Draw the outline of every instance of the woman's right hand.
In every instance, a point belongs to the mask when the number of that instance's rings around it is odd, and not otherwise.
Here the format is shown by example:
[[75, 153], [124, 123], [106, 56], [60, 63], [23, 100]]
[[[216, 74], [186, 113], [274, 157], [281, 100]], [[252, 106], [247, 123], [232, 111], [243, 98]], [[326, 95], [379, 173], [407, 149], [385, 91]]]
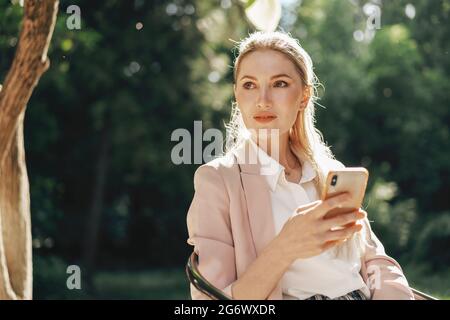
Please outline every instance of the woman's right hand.
[[[287, 259], [292, 262], [297, 259], [304, 259], [318, 255], [336, 245], [343, 242], [361, 229], [363, 225], [355, 224], [356, 221], [365, 217], [366, 215], [364, 211], [360, 209], [348, 213], [344, 213], [332, 218], [324, 219], [325, 215], [331, 210], [342, 206], [344, 202], [349, 201], [349, 196], [346, 192], [323, 201], [319, 200], [297, 208], [295, 214], [285, 223], [276, 240], [283, 255]], [[343, 229], [331, 231], [331, 229], [340, 226], [345, 226]]]

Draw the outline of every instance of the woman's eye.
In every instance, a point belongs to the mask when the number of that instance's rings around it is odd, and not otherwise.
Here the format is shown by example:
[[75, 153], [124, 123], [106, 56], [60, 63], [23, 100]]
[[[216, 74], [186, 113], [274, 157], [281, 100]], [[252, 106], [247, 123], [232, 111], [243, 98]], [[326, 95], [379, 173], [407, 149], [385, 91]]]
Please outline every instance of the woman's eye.
[[251, 82], [248, 82], [244, 83], [243, 87], [246, 89], [252, 89], [254, 86], [255, 85]]
[[279, 80], [281, 81], [276, 81], [275, 83], [275, 87], [286, 87], [288, 86], [287, 82], [283, 81]]
[[[286, 81], [278, 80], [280, 81], [276, 81], [274, 85], [276, 87], [282, 87], [280, 88], [288, 87], [288, 83]], [[251, 82], [247, 82], [243, 84], [243, 87], [246, 89], [253, 89], [255, 86], [255, 84]]]

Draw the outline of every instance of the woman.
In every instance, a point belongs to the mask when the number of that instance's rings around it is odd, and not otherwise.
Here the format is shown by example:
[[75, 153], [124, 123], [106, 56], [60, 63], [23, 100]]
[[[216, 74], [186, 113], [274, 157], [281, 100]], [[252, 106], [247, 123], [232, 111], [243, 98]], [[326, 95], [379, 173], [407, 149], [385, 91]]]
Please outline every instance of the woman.
[[[345, 167], [333, 155], [314, 126], [315, 79], [311, 59], [298, 42], [287, 34], [279, 32], [255, 32], [241, 42], [234, 66], [234, 92], [237, 105], [233, 106], [231, 121], [227, 128], [227, 151], [225, 155], [199, 167], [194, 176], [195, 193], [187, 217], [189, 240], [199, 257], [199, 270], [207, 280], [234, 299], [415, 299], [397, 261], [386, 255], [383, 246], [372, 231], [365, 211], [361, 209], [328, 219], [324, 217], [329, 210], [344, 205], [348, 195], [344, 194], [323, 201], [319, 200], [325, 178], [329, 170]], [[192, 299], [208, 298], [191, 285]]]

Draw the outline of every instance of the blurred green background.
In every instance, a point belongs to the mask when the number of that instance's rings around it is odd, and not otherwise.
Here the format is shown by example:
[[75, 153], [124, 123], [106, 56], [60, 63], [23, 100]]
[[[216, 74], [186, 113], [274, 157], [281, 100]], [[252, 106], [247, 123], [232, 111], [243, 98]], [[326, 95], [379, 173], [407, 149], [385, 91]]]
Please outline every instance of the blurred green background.
[[[51, 66], [39, 83], [28, 105], [25, 121], [25, 138], [31, 193], [34, 264], [34, 299], [190, 299], [184, 266], [191, 249], [187, 244], [186, 214], [193, 194], [193, 174], [198, 164], [174, 165], [169, 157], [175, 144], [170, 138], [173, 130], [183, 127], [193, 133], [194, 120], [203, 120], [203, 130], [214, 128], [224, 129], [224, 121], [228, 121], [232, 98], [233, 40], [238, 41], [254, 30], [246, 19], [242, 2], [235, 0], [62, 1], [49, 54]], [[316, 73], [323, 84], [317, 124], [338, 159], [348, 166], [365, 166], [371, 172], [365, 206], [374, 230], [385, 246], [387, 253], [400, 261], [411, 286], [441, 298], [450, 299], [449, 123], [450, 61], [449, 56], [450, 0], [427, 1], [284, 0], [280, 27], [296, 36], [313, 58]], [[14, 56], [22, 14], [18, 1], [0, 1], [0, 78], [2, 82]], [[82, 290], [67, 290], [68, 265], [80, 265], [82, 272]], [[81, 30], [69, 30], [66, 25], [69, 5], [78, 5], [81, 10]], [[380, 28], [371, 32], [366, 26], [370, 5], [381, 8]]]

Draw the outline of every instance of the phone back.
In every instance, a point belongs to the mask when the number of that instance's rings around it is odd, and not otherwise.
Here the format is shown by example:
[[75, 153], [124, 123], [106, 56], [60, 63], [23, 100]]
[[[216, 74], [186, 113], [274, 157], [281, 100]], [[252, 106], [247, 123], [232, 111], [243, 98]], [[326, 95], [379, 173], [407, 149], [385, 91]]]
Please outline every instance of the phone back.
[[326, 183], [323, 194], [321, 195], [321, 199], [324, 200], [335, 195], [342, 193], [347, 192], [351, 195], [351, 199], [349, 201], [345, 202], [343, 207], [331, 210], [326, 216], [326, 218], [333, 217], [341, 213], [346, 213], [361, 207], [364, 197], [369, 175], [368, 170], [363, 167], [349, 167], [341, 169], [329, 171], [326, 181]]

